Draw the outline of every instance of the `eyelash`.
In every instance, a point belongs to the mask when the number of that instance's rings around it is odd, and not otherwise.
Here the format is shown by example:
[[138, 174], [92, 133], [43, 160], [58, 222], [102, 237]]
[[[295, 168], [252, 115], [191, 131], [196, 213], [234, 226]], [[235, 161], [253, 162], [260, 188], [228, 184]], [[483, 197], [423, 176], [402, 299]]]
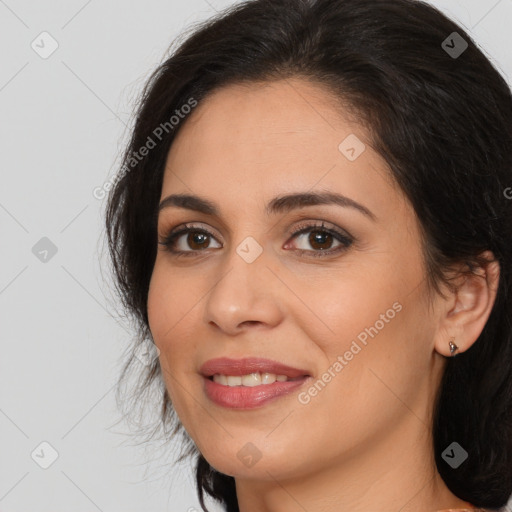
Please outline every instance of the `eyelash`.
[[[346, 251], [351, 246], [354, 241], [353, 237], [346, 234], [333, 228], [325, 228], [323, 222], [320, 224], [300, 224], [295, 231], [289, 234], [293, 239], [302, 234], [315, 231], [332, 235], [342, 245], [334, 249], [324, 250], [313, 250], [295, 249], [301, 253], [310, 253], [314, 257], [325, 257]], [[213, 238], [216, 238], [211, 232], [203, 228], [198, 228], [193, 225], [185, 224], [183, 229], [175, 232], [171, 231], [159, 244], [164, 246], [165, 250], [177, 257], [187, 257], [194, 256], [206, 250], [199, 250], [181, 251], [173, 249], [177, 240], [181, 235], [193, 232], [203, 234]]]

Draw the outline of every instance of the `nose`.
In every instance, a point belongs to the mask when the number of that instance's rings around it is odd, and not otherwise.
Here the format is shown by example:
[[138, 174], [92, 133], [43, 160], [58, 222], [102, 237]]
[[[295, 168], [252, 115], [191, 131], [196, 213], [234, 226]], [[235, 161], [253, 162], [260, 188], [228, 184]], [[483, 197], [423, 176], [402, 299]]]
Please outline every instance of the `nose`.
[[205, 300], [204, 313], [205, 322], [221, 330], [227, 335], [235, 335], [243, 331], [249, 326], [264, 326], [268, 328], [277, 326], [283, 320], [283, 313], [284, 301], [280, 300], [280, 295], [283, 291], [283, 285], [268, 266], [268, 259], [264, 251], [253, 261], [247, 260], [238, 253], [235, 247], [219, 268], [221, 277], [215, 276], [215, 282]]

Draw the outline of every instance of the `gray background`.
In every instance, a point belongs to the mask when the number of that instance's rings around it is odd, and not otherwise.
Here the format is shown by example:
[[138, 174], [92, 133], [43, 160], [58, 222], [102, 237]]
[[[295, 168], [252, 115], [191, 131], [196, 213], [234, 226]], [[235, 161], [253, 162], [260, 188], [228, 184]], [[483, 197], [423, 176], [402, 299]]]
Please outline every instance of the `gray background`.
[[[186, 464], [171, 469], [167, 451], [155, 445], [146, 465], [147, 451], [131, 442], [126, 424], [119, 423], [113, 389], [130, 334], [112, 317], [113, 305], [108, 276], [101, 256], [104, 200], [95, 199], [92, 192], [116, 173], [116, 159], [126, 137], [134, 100], [150, 71], [162, 60], [172, 40], [192, 22], [198, 21], [235, 2], [225, 0], [133, 1], [128, 4], [117, 0], [49, 0], [45, 2], [0, 0], [0, 39], [3, 47], [0, 69], [0, 144], [1, 149], [0, 230], [2, 237], [0, 273], [1, 349], [0, 365], [0, 512], [178, 511], [200, 510], [190, 470]], [[467, 29], [509, 80], [512, 75], [511, 33], [512, 0], [446, 0], [433, 2]], [[40, 443], [46, 440], [58, 453], [58, 458], [46, 470], [37, 465], [50, 462], [51, 450]], [[47, 58], [40, 57], [50, 50], [54, 39], [59, 48]]]

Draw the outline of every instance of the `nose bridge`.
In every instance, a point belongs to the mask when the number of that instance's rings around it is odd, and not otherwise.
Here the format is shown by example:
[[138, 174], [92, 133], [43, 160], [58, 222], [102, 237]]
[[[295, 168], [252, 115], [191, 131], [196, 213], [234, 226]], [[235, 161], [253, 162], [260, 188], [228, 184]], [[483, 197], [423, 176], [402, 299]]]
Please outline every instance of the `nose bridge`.
[[239, 243], [231, 247], [221, 267], [222, 271], [207, 298], [204, 315], [206, 323], [213, 322], [226, 331], [236, 331], [239, 325], [244, 322], [259, 322], [267, 324], [274, 324], [279, 320], [280, 310], [277, 300], [271, 289], [271, 281], [276, 279], [267, 267], [268, 261], [268, 255], [261, 244], [252, 236], [248, 236]]

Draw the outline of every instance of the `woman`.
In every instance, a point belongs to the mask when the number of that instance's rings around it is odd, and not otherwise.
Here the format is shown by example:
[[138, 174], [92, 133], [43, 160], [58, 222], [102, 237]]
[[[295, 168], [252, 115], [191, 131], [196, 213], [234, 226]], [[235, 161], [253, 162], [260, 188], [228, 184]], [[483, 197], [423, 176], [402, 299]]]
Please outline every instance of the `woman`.
[[139, 324], [138, 346], [147, 338], [159, 349], [138, 392], [156, 381], [163, 386], [162, 423], [185, 435], [188, 455], [195, 455], [198, 492], [203, 509], [205, 493], [221, 502], [227, 511], [401, 511], [478, 510], [503, 508], [512, 492], [512, 204], [506, 191], [512, 184], [512, 99], [509, 87], [465, 31], [427, 3], [411, 0], [255, 0], [237, 5], [197, 28], [152, 75], [145, 89], [121, 172], [110, 194], [106, 220], [110, 252], [123, 303]]

